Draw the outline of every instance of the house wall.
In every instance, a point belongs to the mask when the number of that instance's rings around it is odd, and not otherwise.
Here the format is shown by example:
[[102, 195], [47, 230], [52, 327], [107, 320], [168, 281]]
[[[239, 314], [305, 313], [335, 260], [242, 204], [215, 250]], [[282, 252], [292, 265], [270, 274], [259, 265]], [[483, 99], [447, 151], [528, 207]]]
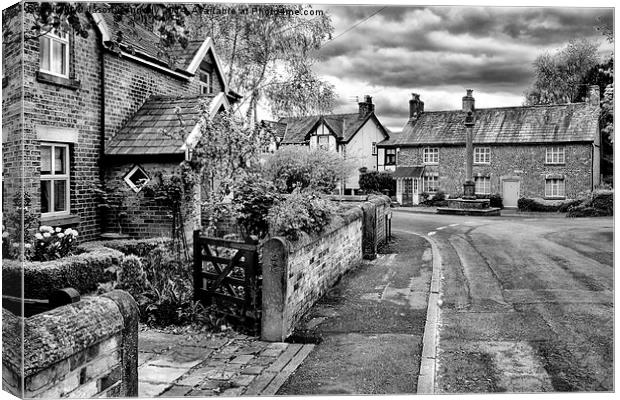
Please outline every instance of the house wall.
[[[151, 184], [155, 183], [155, 175], [160, 171], [166, 179], [173, 174], [179, 174], [179, 168], [180, 160], [169, 160], [131, 161], [116, 158], [106, 161], [106, 184], [110, 187], [118, 188], [117, 192], [121, 192], [125, 198], [123, 210], [127, 215], [121, 219], [122, 233], [129, 235], [134, 238], [141, 238], [171, 236], [172, 228], [172, 218], [170, 209], [145, 195], [144, 190], [137, 193], [125, 183], [124, 178], [136, 164], [142, 167], [152, 180]], [[183, 207], [192, 207], [188, 209], [189, 214], [184, 222], [187, 240], [192, 240], [192, 231], [200, 225], [200, 201], [183, 203]], [[116, 223], [110, 214], [107, 223], [111, 231], [115, 230]], [[199, 196], [199, 187], [195, 187], [194, 199]]]
[[[23, 44], [23, 79], [11, 76], [8, 85], [23, 85], [24, 95], [23, 101], [24, 123], [22, 132], [13, 131], [13, 135], [23, 135], [24, 179], [24, 189], [30, 193], [32, 198], [32, 213], [40, 215], [40, 145], [42, 141], [49, 142], [68, 143], [70, 147], [70, 215], [59, 218], [41, 218], [41, 224], [71, 226], [78, 228], [81, 238], [87, 240], [96, 236], [99, 232], [99, 223], [96, 200], [92, 195], [92, 186], [100, 181], [101, 123], [101, 79], [100, 52], [97, 33], [91, 29], [88, 39], [70, 33], [70, 52], [69, 71], [80, 84], [76, 87], [67, 87], [61, 84], [46, 82], [36, 76], [39, 69], [39, 39], [27, 39]], [[23, 23], [23, 29], [28, 31], [33, 24], [31, 15], [27, 13]], [[20, 174], [13, 170], [10, 174]]]
[[[577, 193], [591, 189], [592, 181], [592, 144], [564, 144], [566, 164], [562, 165], [551, 165], [545, 164], [546, 145], [526, 145], [486, 146], [491, 148], [490, 164], [473, 164], [473, 176], [491, 176], [491, 193], [502, 193], [502, 179], [515, 178], [520, 181], [520, 195], [526, 197], [544, 197], [545, 191], [545, 175], [564, 175], [566, 195], [569, 199], [576, 197]], [[439, 176], [439, 188], [452, 196], [456, 196], [462, 193], [462, 185], [465, 180], [465, 146], [431, 146], [439, 148], [439, 164], [426, 164], [425, 172], [437, 172]], [[423, 165], [423, 150], [425, 146], [417, 147], [401, 147], [397, 155], [397, 166], [401, 167]]]
[[332, 134], [324, 124], [320, 124], [317, 129], [312, 132], [309, 141], [309, 145], [310, 149], [316, 149], [318, 146], [318, 135], [328, 135], [328, 151], [337, 151], [337, 144], [336, 137]]
[[345, 152], [347, 159], [352, 161], [357, 169], [349, 175], [346, 184], [346, 188], [359, 189], [359, 168], [365, 167], [370, 171], [377, 170], [377, 155], [372, 155], [372, 142], [378, 143], [384, 140], [386, 137], [374, 121], [370, 118], [351, 139], [346, 145]]
[[[5, 219], [9, 212], [12, 212], [13, 194], [21, 192], [22, 185], [21, 174], [23, 163], [21, 148], [23, 144], [22, 129], [22, 102], [23, 88], [22, 84], [23, 76], [22, 71], [23, 61], [21, 49], [22, 45], [21, 35], [23, 31], [22, 14], [22, 4], [20, 3], [3, 10], [2, 26], [3, 32], [13, 31], [13, 35], [4, 38], [3, 42], [2, 65], [3, 70], [2, 109], [2, 205], [3, 215]], [[25, 170], [30, 173], [33, 168], [29, 168]]]

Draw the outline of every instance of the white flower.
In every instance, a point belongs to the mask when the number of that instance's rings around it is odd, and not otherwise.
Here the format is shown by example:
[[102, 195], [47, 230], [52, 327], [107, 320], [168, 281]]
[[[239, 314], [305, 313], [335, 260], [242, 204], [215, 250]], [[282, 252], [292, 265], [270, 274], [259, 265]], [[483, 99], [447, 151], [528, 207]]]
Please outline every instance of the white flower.
[[58, 233], [62, 231], [63, 230], [59, 227], [56, 227], [55, 230], [56, 233]]
[[52, 235], [48, 232], [44, 232], [43, 235], [44, 238], [48, 238]]
[[25, 243], [24, 246], [26, 249], [29, 249], [33, 246], [29, 243]]
[[71, 228], [67, 228], [64, 232], [65, 235], [67, 235], [71, 234], [71, 230], [72, 232]]
[[43, 237], [41, 233], [36, 233], [35, 236], [36, 239], [41, 240], [43, 239]]
[[8, 231], [4, 231], [2, 234], [3, 239], [4, 238], [7, 238], [9, 236], [9, 232]]
[[19, 243], [13, 243], [12, 246], [16, 248], [19, 247]]
[[39, 230], [42, 232], [53, 232], [53, 228], [51, 226], [47, 226], [43, 225], [44, 226], [41, 226]]
[[58, 233], [57, 236], [58, 238], [62, 238], [66, 235], [62, 233]]

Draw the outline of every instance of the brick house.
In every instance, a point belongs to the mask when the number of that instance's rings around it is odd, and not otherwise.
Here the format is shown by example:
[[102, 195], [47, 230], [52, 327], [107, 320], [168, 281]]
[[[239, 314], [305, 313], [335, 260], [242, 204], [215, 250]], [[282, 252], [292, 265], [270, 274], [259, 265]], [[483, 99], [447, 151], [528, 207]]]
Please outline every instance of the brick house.
[[459, 110], [424, 112], [424, 104], [416, 93], [410, 101], [410, 115], [402, 133], [378, 144], [379, 170], [392, 170], [397, 181], [397, 200], [402, 204], [418, 204], [421, 192], [431, 193], [442, 190], [452, 197], [458, 197], [462, 192], [462, 185], [465, 179], [465, 128], [463, 124], [467, 110], [474, 110], [475, 119], [474, 134], [474, 160], [473, 171], [477, 195], [501, 194], [505, 207], [516, 207], [518, 197], [534, 197], [548, 199], [574, 198], [579, 192], [590, 190], [600, 183], [600, 176], [599, 87], [591, 86], [586, 102], [566, 104], [476, 109], [471, 90], [463, 98], [463, 108]]
[[[3, 31], [11, 30], [15, 39], [6, 43], [3, 49], [3, 212], [10, 211], [13, 195], [23, 189], [32, 196], [32, 212], [40, 217], [41, 224], [76, 228], [85, 240], [98, 238], [106, 224], [92, 187], [97, 184], [115, 185], [127, 193], [126, 210], [129, 215], [124, 231], [134, 237], [155, 236], [169, 232], [168, 212], [144, 200], [140, 186], [157, 171], [170, 172], [187, 156], [196, 135], [198, 110], [202, 107], [208, 108], [212, 116], [240, 98], [227, 86], [212, 40], [191, 41], [185, 49], [178, 45], [167, 51], [175, 63], [163, 57], [157, 45], [160, 37], [142, 26], [115, 21], [111, 13], [87, 15], [93, 27], [86, 38], [71, 32], [63, 36], [46, 34], [37, 39], [22, 41], [20, 35], [32, 26], [31, 16], [18, 4], [4, 11]], [[123, 32], [121, 49], [110, 49], [112, 35]], [[173, 130], [181, 133], [176, 139], [165, 134]]]
[[275, 128], [275, 134], [280, 145], [308, 145], [310, 149], [321, 148], [336, 152], [354, 163], [357, 169], [350, 174], [341, 184], [340, 191], [344, 194], [351, 194], [359, 188], [359, 169], [365, 168], [369, 171], [377, 169], [377, 144], [390, 138], [389, 132], [382, 124], [374, 113], [375, 106], [370, 96], [365, 96], [364, 101], [358, 103], [359, 109], [357, 113], [306, 116], [302, 117], [281, 118], [276, 124], [271, 123], [272, 129]]

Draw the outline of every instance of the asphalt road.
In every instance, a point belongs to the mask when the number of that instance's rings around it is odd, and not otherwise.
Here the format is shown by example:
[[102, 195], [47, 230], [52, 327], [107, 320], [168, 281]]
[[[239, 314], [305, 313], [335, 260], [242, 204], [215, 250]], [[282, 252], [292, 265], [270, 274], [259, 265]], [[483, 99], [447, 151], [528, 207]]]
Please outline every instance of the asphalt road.
[[438, 393], [576, 391], [613, 391], [613, 218], [568, 218], [477, 217], [411, 214], [396, 210], [392, 226], [396, 235], [412, 232], [424, 235], [437, 243], [442, 259], [441, 304], [436, 388]]

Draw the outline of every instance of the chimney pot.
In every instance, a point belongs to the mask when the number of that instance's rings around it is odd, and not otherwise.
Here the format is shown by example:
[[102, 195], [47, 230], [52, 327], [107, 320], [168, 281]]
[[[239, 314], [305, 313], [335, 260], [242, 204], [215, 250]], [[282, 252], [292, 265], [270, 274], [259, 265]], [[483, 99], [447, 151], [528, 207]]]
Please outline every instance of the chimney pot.
[[475, 100], [473, 96], [473, 89], [466, 89], [466, 94], [467, 95], [462, 98], [462, 111], [467, 112], [476, 110], [475, 109]]

